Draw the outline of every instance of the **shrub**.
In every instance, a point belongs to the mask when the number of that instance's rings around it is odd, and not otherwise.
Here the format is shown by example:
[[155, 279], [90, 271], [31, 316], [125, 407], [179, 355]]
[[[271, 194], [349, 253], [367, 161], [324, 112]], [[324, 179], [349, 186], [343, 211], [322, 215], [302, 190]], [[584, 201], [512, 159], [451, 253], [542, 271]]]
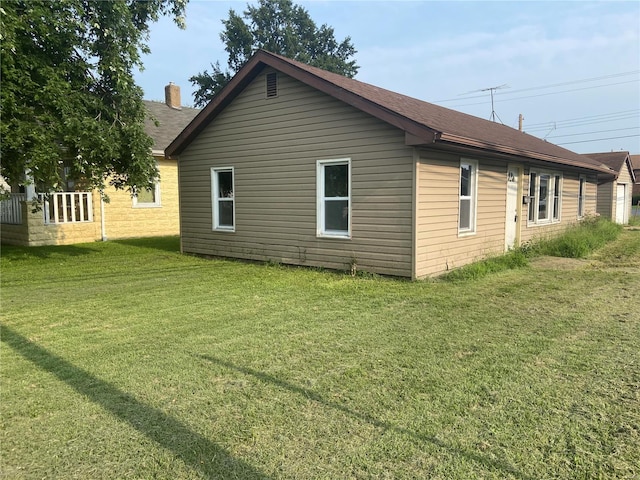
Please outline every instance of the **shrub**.
[[578, 224], [567, 229], [562, 235], [558, 237], [540, 240], [532, 246], [529, 251], [529, 255], [544, 255], [571, 258], [584, 258], [592, 252], [609, 242], [616, 239], [622, 230], [622, 226], [608, 220], [598, 217], [591, 217]]

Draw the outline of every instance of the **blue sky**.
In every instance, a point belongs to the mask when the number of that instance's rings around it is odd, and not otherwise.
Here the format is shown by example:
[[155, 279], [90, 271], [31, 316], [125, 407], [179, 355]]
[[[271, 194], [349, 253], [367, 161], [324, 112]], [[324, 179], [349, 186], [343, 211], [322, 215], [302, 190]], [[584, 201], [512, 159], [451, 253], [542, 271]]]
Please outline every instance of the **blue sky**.
[[[524, 116], [524, 130], [579, 153], [626, 150], [640, 155], [640, 1], [586, 2], [518, 2], [348, 1], [296, 1], [304, 6], [318, 25], [326, 24], [334, 28], [337, 40], [350, 36], [357, 51], [356, 60], [360, 68], [356, 79], [407, 95], [487, 119], [492, 113], [489, 91], [477, 92], [490, 87], [508, 85], [496, 91], [494, 109], [501, 122], [517, 129], [519, 113]], [[191, 0], [187, 7], [186, 30], [181, 31], [167, 18], [152, 26], [149, 42], [152, 53], [143, 58], [145, 69], [135, 77], [149, 100], [163, 100], [165, 84], [171, 81], [181, 86], [183, 104], [191, 105], [193, 88], [188, 79], [217, 60], [226, 66], [227, 56], [219, 36], [230, 8], [241, 14], [248, 1], [217, 1]]]

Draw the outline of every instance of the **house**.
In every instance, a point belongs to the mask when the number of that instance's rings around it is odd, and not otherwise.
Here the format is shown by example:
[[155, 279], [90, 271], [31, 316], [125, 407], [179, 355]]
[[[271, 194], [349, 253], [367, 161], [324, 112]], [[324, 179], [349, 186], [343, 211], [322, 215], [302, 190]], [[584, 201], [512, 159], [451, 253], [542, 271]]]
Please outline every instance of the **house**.
[[287, 59], [265, 51], [258, 51], [225, 87], [166, 149], [166, 155], [179, 160], [181, 251], [194, 254], [241, 258], [338, 269], [358, 268], [365, 271], [414, 278], [434, 275], [562, 230], [596, 210], [597, 176], [610, 170], [598, 162], [506, 126], [473, 117]]
[[[97, 191], [88, 192], [78, 191], [74, 182], [63, 177], [65, 190], [45, 196], [34, 191], [32, 187], [13, 186], [11, 198], [0, 202], [0, 238], [3, 244], [32, 245], [46, 245], [69, 244], [102, 240], [146, 236], [175, 235], [179, 233], [177, 170], [176, 162], [165, 158], [164, 149], [187, 124], [195, 117], [199, 110], [181, 106], [180, 91], [178, 85], [170, 84], [165, 87], [165, 102], [143, 101], [151, 118], [146, 119], [145, 130], [153, 139], [152, 153], [158, 164], [160, 178], [153, 190], [143, 190], [133, 197], [128, 192], [108, 187], [105, 192], [110, 202], [103, 201]], [[39, 194], [43, 201], [42, 211], [32, 212], [30, 199]]]
[[635, 176], [631, 162], [629, 152], [621, 151], [617, 152], [595, 153], [585, 155], [607, 166], [611, 169], [611, 173], [599, 176], [597, 195], [597, 213], [604, 217], [621, 224], [628, 224], [631, 210], [632, 200], [632, 189], [635, 182]]

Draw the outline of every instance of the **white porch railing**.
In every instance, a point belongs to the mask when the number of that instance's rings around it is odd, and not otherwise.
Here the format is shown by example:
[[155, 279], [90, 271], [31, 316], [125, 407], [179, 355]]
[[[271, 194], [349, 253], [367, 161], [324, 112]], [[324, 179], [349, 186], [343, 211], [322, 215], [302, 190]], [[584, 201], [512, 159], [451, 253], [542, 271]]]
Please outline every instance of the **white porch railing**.
[[93, 222], [93, 216], [92, 196], [90, 192], [55, 192], [47, 195], [43, 194], [38, 194], [43, 206], [44, 224], [56, 224], [86, 222]]
[[22, 202], [26, 200], [26, 194], [22, 193], [10, 194], [9, 198], [4, 200], [0, 201], [0, 223], [9, 224], [14, 224], [18, 225], [22, 224]]

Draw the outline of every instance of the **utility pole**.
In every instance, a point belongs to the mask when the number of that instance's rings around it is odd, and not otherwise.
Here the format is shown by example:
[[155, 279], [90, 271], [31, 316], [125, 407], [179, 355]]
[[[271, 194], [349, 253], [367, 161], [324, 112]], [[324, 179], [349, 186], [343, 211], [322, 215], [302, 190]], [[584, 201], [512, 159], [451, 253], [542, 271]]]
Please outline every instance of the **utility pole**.
[[519, 127], [519, 131], [522, 132], [523, 130], [523, 122], [524, 118], [522, 114], [519, 114], [519, 124], [518, 122]]

